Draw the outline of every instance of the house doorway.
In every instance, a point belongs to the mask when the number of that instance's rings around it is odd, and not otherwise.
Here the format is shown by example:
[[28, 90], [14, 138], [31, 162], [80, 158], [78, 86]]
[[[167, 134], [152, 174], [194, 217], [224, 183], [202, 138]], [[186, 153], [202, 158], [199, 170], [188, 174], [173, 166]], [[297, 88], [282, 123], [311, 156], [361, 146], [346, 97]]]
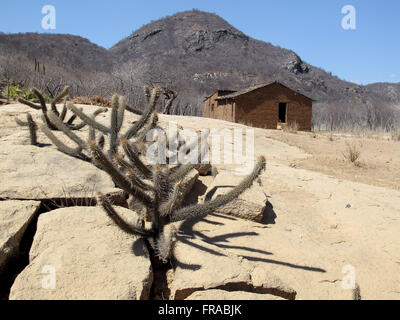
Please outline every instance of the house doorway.
[[287, 107], [287, 103], [279, 103], [279, 122], [284, 123], [286, 123]]

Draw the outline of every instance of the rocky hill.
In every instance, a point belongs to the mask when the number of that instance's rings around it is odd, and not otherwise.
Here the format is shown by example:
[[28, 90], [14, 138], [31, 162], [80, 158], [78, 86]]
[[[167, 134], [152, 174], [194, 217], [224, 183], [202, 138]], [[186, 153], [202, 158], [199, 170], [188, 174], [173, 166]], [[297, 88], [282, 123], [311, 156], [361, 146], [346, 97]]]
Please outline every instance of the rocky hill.
[[[203, 98], [217, 89], [239, 90], [249, 86], [265, 82], [278, 81], [316, 100], [314, 120], [327, 123], [339, 113], [344, 115], [340, 119], [348, 119], [349, 123], [362, 123], [369, 114], [371, 109], [376, 113], [390, 114], [399, 100], [399, 85], [387, 85], [383, 90], [381, 85], [362, 86], [342, 80], [331, 74], [302, 60], [296, 53], [250, 37], [232, 26], [216, 14], [194, 10], [179, 13], [147, 24], [108, 50], [99, 47], [82, 38], [69, 35], [30, 34], [0, 35], [0, 54], [4, 53], [6, 49], [28, 56], [31, 61], [35, 58], [67, 69], [74, 74], [88, 73], [94, 77], [99, 71], [114, 75], [104, 78], [101, 83], [109, 81], [111, 90], [126, 94], [133, 88], [139, 88], [144, 83], [157, 84], [175, 92], [178, 96], [174, 103], [191, 107], [189, 114], [201, 115], [201, 105]], [[174, 108], [175, 112], [182, 114], [182, 108]], [[135, 99], [129, 95], [130, 102]]]
[[271, 80], [276, 80], [285, 82], [289, 85], [308, 94], [317, 99], [346, 92], [346, 88], [356, 88], [357, 85], [340, 80], [318, 68], [310, 65], [302, 60], [295, 52], [277, 47], [265, 42], [255, 40], [239, 31], [217, 15], [198, 11], [190, 11], [173, 15], [151, 23], [134, 32], [132, 35], [116, 44], [110, 51], [119, 63], [138, 61], [151, 64], [152, 69], [162, 69], [166, 73], [176, 74], [187, 81], [209, 93], [219, 87], [235, 89], [240, 89], [244, 86]]
[[390, 102], [400, 105], [400, 83], [376, 83], [365, 86], [371, 91]]
[[21, 55], [25, 57], [30, 61], [33, 67], [35, 59], [44, 64], [53, 65], [77, 72], [91, 72], [110, 71], [112, 67], [112, 60], [108, 51], [84, 38], [77, 36], [65, 34], [49, 34], [27, 33], [21, 33], [17, 34], [0, 34], [0, 56], [9, 55]]

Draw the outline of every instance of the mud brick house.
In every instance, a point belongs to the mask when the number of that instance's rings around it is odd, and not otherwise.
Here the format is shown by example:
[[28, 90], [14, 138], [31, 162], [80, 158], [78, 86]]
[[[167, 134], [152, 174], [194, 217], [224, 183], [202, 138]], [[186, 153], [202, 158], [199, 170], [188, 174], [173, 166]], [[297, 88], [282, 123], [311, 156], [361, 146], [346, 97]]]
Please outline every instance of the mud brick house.
[[299, 131], [310, 131], [312, 123], [312, 105], [314, 100], [277, 82], [251, 87], [240, 91], [218, 90], [204, 100], [203, 111], [203, 116], [206, 117], [230, 121], [267, 129], [279, 129], [290, 124], [297, 123]]

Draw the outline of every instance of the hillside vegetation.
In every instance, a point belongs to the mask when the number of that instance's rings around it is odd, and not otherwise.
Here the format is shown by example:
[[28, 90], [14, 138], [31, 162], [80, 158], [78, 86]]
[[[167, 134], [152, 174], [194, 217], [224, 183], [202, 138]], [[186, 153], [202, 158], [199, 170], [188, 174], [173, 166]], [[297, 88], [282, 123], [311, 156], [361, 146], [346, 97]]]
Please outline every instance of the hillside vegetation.
[[73, 96], [102, 96], [108, 98], [114, 93], [126, 95], [130, 105], [139, 106], [144, 102], [133, 92], [141, 92], [142, 83], [162, 86], [163, 109], [169, 103], [171, 113], [183, 115], [202, 115], [202, 99], [217, 89], [237, 90], [256, 84], [273, 81], [278, 81], [316, 100], [314, 107], [314, 125], [319, 128], [342, 129], [356, 126], [371, 129], [381, 128], [389, 131], [396, 126], [400, 109], [400, 84], [377, 84], [362, 86], [341, 80], [331, 74], [302, 60], [296, 53], [249, 37], [215, 14], [195, 10], [179, 13], [150, 23], [137, 30], [108, 50], [100, 47], [81, 37], [61, 34], [0, 34], [0, 72], [3, 90], [9, 81], [28, 87], [37, 87], [52, 97], [67, 84], [73, 84], [71, 92]]

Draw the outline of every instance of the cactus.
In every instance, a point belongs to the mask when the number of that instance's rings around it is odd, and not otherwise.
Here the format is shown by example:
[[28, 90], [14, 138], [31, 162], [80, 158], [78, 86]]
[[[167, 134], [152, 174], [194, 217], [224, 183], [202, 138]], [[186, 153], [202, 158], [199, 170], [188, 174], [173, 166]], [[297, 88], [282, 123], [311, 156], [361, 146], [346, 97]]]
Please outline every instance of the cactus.
[[22, 121], [18, 119], [15, 119], [17, 124], [21, 126], [26, 126], [29, 128], [30, 136], [30, 141], [31, 145], [36, 145], [38, 144], [37, 140], [37, 136], [36, 131], [38, 127], [32, 118], [31, 114], [29, 113], [27, 113], [27, 122]]
[[[106, 126], [96, 121], [96, 115], [102, 111], [98, 111], [90, 117], [70, 103], [66, 104], [68, 109], [89, 126], [89, 136], [87, 142], [82, 139], [72, 132], [73, 128], [64, 123], [54, 110], [47, 111], [42, 117], [43, 123], [39, 127], [61, 151], [71, 156], [78, 157], [91, 162], [104, 171], [112, 178], [116, 186], [124, 190], [129, 197], [128, 207], [139, 214], [139, 221], [135, 224], [128, 223], [120, 216], [108, 197], [102, 194], [98, 194], [98, 202], [114, 223], [125, 232], [146, 239], [146, 243], [151, 247], [153, 254], [163, 262], [167, 262], [172, 256], [173, 248], [176, 241], [177, 230], [173, 223], [192, 218], [198, 218], [203, 217], [236, 198], [242, 193], [249, 188], [265, 168], [265, 157], [259, 158], [251, 174], [244, 179], [238, 186], [226, 194], [210, 201], [181, 208], [182, 194], [187, 193], [187, 185], [183, 182], [188, 173], [195, 168], [195, 164], [175, 164], [175, 160], [166, 156], [167, 164], [157, 163], [153, 165], [148, 164], [143, 157], [146, 153], [147, 147], [144, 141], [147, 133], [153, 128], [157, 127], [158, 117], [154, 110], [160, 95], [160, 89], [156, 87], [151, 90], [144, 88], [148, 104], [141, 116], [125, 133], [121, 133], [125, 108], [125, 99], [114, 95], [112, 99], [112, 105], [110, 125]], [[76, 144], [75, 148], [68, 147], [54, 136], [50, 128], [55, 128], [61, 131]], [[194, 146], [198, 148], [197, 143], [179, 144], [178, 151], [182, 149], [188, 157]], [[105, 136], [108, 141], [108, 150], [104, 152]], [[152, 221], [150, 225], [144, 223], [147, 216]], [[99, 131], [101, 135], [96, 143], [96, 135]], [[201, 152], [209, 145], [201, 145]]]
[[[39, 105], [28, 100], [22, 98], [18, 98], [19, 102], [28, 106], [36, 110], [42, 110], [42, 115], [44, 119], [46, 126], [51, 130], [59, 130], [58, 126], [54, 126], [53, 122], [49, 121], [49, 112], [52, 112], [62, 123], [65, 119], [67, 111], [66, 104], [66, 98], [69, 93], [70, 87], [66, 86], [55, 98], [51, 100], [50, 105], [51, 110], [49, 111], [47, 108], [45, 99], [41, 93], [36, 89], [32, 89], [32, 91], [36, 96], [41, 104]], [[28, 119], [28, 123], [16, 119], [17, 124], [21, 126], [29, 126], [31, 143], [33, 145], [37, 145], [36, 129], [39, 128], [30, 115], [30, 119]], [[72, 115], [64, 124], [66, 126], [71, 130], [78, 130], [83, 128], [86, 124], [83, 120], [80, 124], [74, 125], [73, 123], [76, 118], [76, 115]], [[65, 97], [64, 106], [60, 114], [57, 108], [56, 104], [63, 100]], [[35, 61], [35, 68], [36, 66], [36, 59]]]

